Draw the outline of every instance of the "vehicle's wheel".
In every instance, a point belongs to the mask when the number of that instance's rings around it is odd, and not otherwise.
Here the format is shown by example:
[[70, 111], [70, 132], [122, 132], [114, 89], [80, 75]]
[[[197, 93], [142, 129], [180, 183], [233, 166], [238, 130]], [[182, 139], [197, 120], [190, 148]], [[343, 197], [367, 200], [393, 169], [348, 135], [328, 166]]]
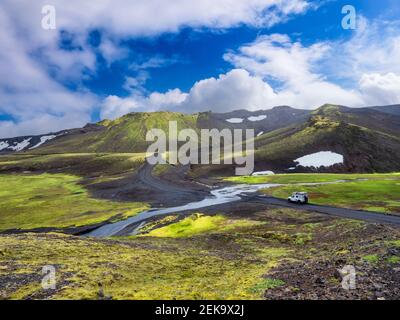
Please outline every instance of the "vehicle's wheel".
[[301, 204], [302, 203], [299, 199], [297, 202], [297, 204]]

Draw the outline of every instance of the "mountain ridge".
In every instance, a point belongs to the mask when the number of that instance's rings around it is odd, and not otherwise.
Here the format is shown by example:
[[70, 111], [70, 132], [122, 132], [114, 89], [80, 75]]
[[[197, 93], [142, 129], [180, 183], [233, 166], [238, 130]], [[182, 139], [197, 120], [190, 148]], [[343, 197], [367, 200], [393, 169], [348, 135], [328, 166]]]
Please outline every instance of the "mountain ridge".
[[[66, 153], [106, 153], [145, 152], [150, 143], [145, 141], [146, 132], [154, 127], [168, 132], [169, 121], [176, 121], [179, 129], [190, 128], [196, 131], [203, 129], [255, 129], [255, 161], [257, 170], [271, 170], [284, 173], [290, 168], [296, 172], [322, 171], [339, 172], [383, 172], [400, 170], [400, 110], [400, 106], [391, 106], [356, 108], [350, 108], [338, 105], [326, 104], [314, 110], [295, 109], [288, 106], [279, 106], [271, 109], [254, 111], [238, 110], [226, 113], [203, 112], [191, 114], [165, 111], [151, 112], [132, 112], [114, 120], [105, 120], [88, 124], [81, 128], [65, 130], [53, 134], [20, 137], [9, 139], [0, 139], [0, 153], [17, 152], [39, 154]], [[294, 160], [305, 155], [328, 150], [344, 155], [344, 164], [327, 167], [307, 168], [299, 166]], [[13, 148], [8, 151], [4, 147], [6, 143]], [[25, 141], [30, 138], [29, 144]]]

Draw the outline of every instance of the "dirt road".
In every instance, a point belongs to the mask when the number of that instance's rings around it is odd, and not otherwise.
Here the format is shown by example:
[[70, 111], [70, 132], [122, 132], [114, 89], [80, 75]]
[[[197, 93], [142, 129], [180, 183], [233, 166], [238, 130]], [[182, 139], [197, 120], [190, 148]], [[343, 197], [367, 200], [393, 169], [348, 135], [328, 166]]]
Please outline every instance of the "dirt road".
[[178, 168], [172, 167], [169, 173], [169, 176], [162, 179], [153, 175], [152, 173], [154, 166], [145, 162], [139, 170], [120, 179], [86, 185], [93, 196], [98, 198], [122, 201], [138, 201], [150, 203], [154, 207], [168, 207], [185, 204], [189, 202], [202, 200], [210, 194], [208, 188], [186, 178], [182, 172], [182, 168]]
[[264, 203], [269, 205], [273, 205], [293, 208], [296, 209], [321, 213], [339, 217], [352, 219], [361, 220], [369, 222], [386, 224], [399, 225], [400, 227], [400, 216], [388, 215], [381, 213], [343, 208], [310, 204], [302, 205], [291, 203], [285, 200], [272, 197], [257, 195], [252, 196], [244, 196], [243, 199], [245, 201], [251, 201]]

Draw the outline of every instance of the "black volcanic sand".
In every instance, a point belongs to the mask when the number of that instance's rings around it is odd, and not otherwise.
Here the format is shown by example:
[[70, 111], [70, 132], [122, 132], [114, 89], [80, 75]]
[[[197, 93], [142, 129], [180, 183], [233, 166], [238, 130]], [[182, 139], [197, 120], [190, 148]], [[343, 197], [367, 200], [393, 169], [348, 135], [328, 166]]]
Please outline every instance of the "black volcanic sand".
[[149, 203], [155, 208], [178, 206], [186, 204], [190, 202], [199, 201], [210, 195], [210, 188], [205, 184], [196, 182], [186, 176], [185, 172], [186, 168], [182, 167], [177, 168], [173, 167], [160, 178], [152, 176], [152, 167], [145, 163], [136, 173], [130, 174], [120, 179], [110, 181], [87, 185], [86, 186], [94, 197], [120, 201], [136, 201]]

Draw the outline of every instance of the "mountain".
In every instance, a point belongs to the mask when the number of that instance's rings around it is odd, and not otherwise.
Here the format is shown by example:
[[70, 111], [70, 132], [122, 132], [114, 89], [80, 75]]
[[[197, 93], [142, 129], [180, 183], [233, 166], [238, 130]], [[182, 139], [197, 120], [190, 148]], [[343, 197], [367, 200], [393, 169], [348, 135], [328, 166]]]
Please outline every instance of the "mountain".
[[21, 152], [19, 151], [33, 150], [39, 147], [60, 136], [68, 134], [68, 131], [61, 131], [59, 132], [46, 134], [44, 135], [28, 136], [24, 136], [4, 139], [0, 139], [0, 153]]
[[[5, 139], [0, 139], [0, 153], [17, 152], [44, 154], [58, 153], [117, 152], [145, 152], [150, 143], [145, 141], [146, 132], [155, 127], [168, 132], [169, 121], [177, 121], [178, 129], [189, 128], [197, 130], [204, 128], [254, 129], [256, 134], [255, 143], [256, 150], [255, 155], [256, 171], [269, 170], [280, 172], [303, 172], [314, 171], [345, 172], [377, 172], [400, 171], [400, 106], [390, 106], [359, 108], [350, 108], [334, 105], [325, 105], [313, 111], [296, 109], [286, 106], [276, 107], [272, 109], [255, 111], [239, 110], [227, 113], [204, 112], [193, 114], [187, 114], [171, 112], [153, 112], [131, 113], [115, 120], [106, 120], [93, 124], [89, 124], [82, 128], [68, 130], [46, 135]], [[343, 162], [319, 168], [307, 167], [294, 160], [320, 152], [330, 152], [344, 157]]]
[[[391, 105], [387, 106], [382, 106], [370, 107], [370, 108], [378, 111], [395, 115], [400, 115], [400, 105]], [[367, 107], [366, 109], [368, 109]]]
[[[163, 129], [168, 132], [169, 121], [176, 121], [178, 125], [178, 129], [185, 128], [196, 128], [197, 115], [187, 115], [179, 113], [167, 112], [155, 112], [151, 113], [131, 113], [119, 118], [115, 120], [106, 120], [93, 124], [89, 124], [82, 128], [69, 130], [58, 135], [53, 139], [45, 143], [39, 148], [32, 150], [28, 148], [22, 149], [26, 152], [35, 153], [67, 153], [108, 152], [145, 152], [149, 143], [145, 141], [146, 134], [150, 129], [155, 128]], [[3, 141], [11, 141], [9, 138]]]
[[[187, 114], [172, 112], [144, 112], [130, 113], [115, 120], [104, 120], [94, 124], [89, 124], [82, 128], [67, 130], [53, 134], [5, 139], [0, 139], [0, 147], [4, 147], [0, 152], [27, 151], [37, 153], [97, 152], [144, 152], [149, 144], [145, 140], [146, 132], [153, 128], [158, 128], [168, 132], [169, 121], [177, 121], [178, 129], [189, 128], [197, 130], [202, 128], [233, 129], [253, 128], [257, 134], [266, 133], [278, 128], [294, 123], [299, 123], [305, 120], [311, 111], [295, 109], [288, 107], [277, 107], [272, 109], [254, 112], [243, 110], [222, 114], [208, 112], [196, 114]], [[228, 121], [239, 118], [244, 123], [233, 123]], [[40, 148], [36, 149], [41, 141]]]
[[280, 107], [275, 107], [269, 110], [262, 110], [253, 112], [246, 110], [239, 110], [227, 113], [211, 113], [213, 112], [200, 113], [198, 119], [198, 127], [210, 129], [215, 128], [221, 130], [225, 128], [236, 129], [254, 129], [256, 135], [262, 134], [293, 124], [304, 122], [310, 115], [311, 111], [307, 110], [296, 109], [286, 106], [278, 106]]
[[313, 115], [317, 115], [331, 119], [331, 120], [348, 123], [371, 129], [377, 131], [393, 135], [400, 136], [400, 113], [396, 115], [396, 109], [392, 108], [392, 106], [388, 107], [362, 108], [350, 108], [341, 106], [329, 105], [325, 105], [313, 112]]
[[311, 171], [315, 168], [298, 167], [294, 160], [304, 156], [323, 151], [328, 151], [342, 155], [344, 159], [343, 164], [338, 164], [328, 168], [319, 168], [319, 171], [342, 172], [383, 172], [400, 170], [400, 116], [382, 112], [367, 108], [355, 109], [331, 105], [325, 105], [313, 112], [307, 121], [299, 125], [290, 126], [271, 132], [256, 139], [256, 163], [259, 168], [272, 170], [285, 171], [296, 167], [295, 171]]

